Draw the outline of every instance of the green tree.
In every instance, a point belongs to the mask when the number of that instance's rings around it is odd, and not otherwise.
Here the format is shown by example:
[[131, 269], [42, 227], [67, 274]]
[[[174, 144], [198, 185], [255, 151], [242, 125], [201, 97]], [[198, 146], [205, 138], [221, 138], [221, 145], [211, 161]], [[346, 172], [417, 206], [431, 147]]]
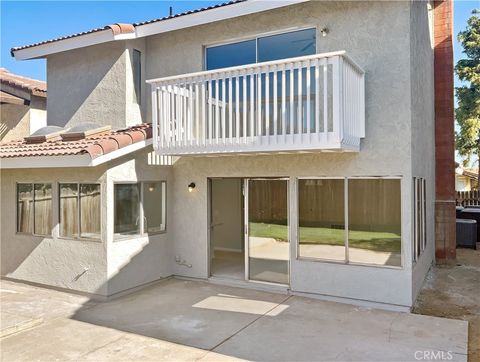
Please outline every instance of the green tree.
[[480, 19], [479, 17], [480, 11], [476, 9], [472, 11], [472, 15], [467, 22], [467, 28], [458, 34], [458, 40], [462, 46], [466, 58], [458, 61], [455, 67], [455, 72], [464, 85], [455, 88], [458, 105], [455, 111], [456, 120], [459, 127], [455, 135], [456, 147], [459, 153], [464, 159], [464, 165], [470, 164], [473, 156], [480, 157]]

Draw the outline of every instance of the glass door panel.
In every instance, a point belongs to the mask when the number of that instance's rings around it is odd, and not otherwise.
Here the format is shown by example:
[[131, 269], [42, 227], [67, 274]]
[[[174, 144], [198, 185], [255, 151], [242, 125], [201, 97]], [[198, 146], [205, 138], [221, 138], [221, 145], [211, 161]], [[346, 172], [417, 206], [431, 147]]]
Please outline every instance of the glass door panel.
[[288, 216], [288, 181], [277, 179], [250, 179], [248, 183], [248, 191], [247, 195], [248, 201], [247, 215], [248, 229], [248, 280], [285, 284], [289, 284], [289, 239]]

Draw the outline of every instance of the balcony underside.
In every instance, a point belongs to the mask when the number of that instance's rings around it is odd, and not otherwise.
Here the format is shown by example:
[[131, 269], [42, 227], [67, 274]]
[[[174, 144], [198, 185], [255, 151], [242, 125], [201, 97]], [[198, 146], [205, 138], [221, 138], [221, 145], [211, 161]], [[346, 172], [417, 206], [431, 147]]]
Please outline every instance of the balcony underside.
[[255, 139], [240, 139], [239, 141], [226, 139], [224, 143], [221, 139], [218, 143], [216, 141], [211, 143], [206, 139], [206, 143], [201, 145], [193, 144], [176, 145], [171, 147], [165, 146], [159, 149], [155, 146], [156, 152], [162, 155], [179, 156], [184, 155], [235, 154], [291, 153], [312, 152], [359, 152], [360, 148], [360, 139], [353, 138], [339, 142], [335, 134], [331, 133], [327, 134], [310, 134], [278, 136], [271, 136], [255, 137]]

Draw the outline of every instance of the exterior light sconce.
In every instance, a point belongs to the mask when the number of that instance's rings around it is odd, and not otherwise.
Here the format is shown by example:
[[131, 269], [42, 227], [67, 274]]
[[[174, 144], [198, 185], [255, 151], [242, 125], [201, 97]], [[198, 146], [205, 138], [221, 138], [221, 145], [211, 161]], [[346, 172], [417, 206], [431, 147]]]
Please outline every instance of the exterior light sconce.
[[324, 38], [325, 37], [326, 37], [329, 32], [329, 29], [327, 27], [323, 27], [320, 31], [320, 32]]
[[188, 191], [191, 192], [195, 189], [196, 186], [194, 182], [191, 182], [188, 186]]

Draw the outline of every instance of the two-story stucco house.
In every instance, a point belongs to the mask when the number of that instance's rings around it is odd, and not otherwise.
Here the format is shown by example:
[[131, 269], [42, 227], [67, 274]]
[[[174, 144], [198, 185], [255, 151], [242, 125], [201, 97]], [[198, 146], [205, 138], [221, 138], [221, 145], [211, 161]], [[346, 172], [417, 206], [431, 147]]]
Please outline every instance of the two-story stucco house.
[[453, 166], [448, 83], [451, 67], [451, 2], [395, 1], [362, 2], [289, 0], [281, 1], [246, 0], [226, 3], [208, 8], [135, 24], [117, 24], [79, 34], [12, 49], [12, 55], [19, 60], [46, 58], [48, 75], [48, 129], [0, 147], [2, 187], [2, 276], [107, 297], [173, 276], [404, 310], [409, 310], [435, 257], [435, 240], [450, 243], [450, 213], [456, 206], [438, 192], [449, 195], [451, 182], [435, 176], [444, 164]]

